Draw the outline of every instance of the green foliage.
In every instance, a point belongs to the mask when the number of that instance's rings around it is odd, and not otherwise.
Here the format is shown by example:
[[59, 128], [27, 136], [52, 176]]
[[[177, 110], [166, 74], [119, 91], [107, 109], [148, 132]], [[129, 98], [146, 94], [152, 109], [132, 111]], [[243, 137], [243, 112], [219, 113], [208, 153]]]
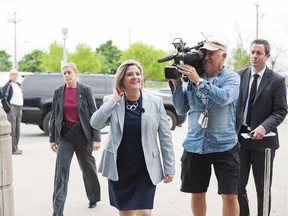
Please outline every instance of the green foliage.
[[229, 64], [232, 68], [236, 71], [243, 68], [250, 66], [250, 57], [248, 53], [243, 49], [241, 45], [237, 45], [239, 46], [234, 50], [232, 52], [232, 59], [230, 59]]
[[122, 62], [126, 60], [131, 59], [138, 61], [142, 66], [144, 71], [144, 75], [145, 79], [158, 80], [165, 80], [164, 72], [164, 68], [167, 64], [164, 63], [160, 64], [157, 61], [158, 59], [163, 57], [166, 56], [165, 52], [161, 50], [157, 50], [153, 48], [154, 47], [138, 42], [140, 43], [135, 43], [130, 46], [128, 50], [122, 52], [121, 61]]
[[0, 50], [0, 71], [10, 71], [12, 68], [12, 63], [13, 62], [9, 61], [9, 57], [10, 59], [11, 55], [7, 54], [6, 51], [2, 50]]
[[63, 49], [60, 45], [55, 42], [51, 44], [48, 52], [44, 52], [42, 56], [41, 55], [40, 60], [42, 63], [40, 66], [41, 71], [52, 72], [60, 72], [61, 68], [61, 62], [63, 55]]
[[39, 50], [34, 50], [29, 54], [25, 55], [18, 63], [18, 67], [19, 71], [34, 72], [41, 72], [41, 68], [40, 67], [42, 63], [41, 59], [43, 55], [43, 51]]
[[106, 67], [107, 68], [102, 68], [105, 70], [102, 72], [106, 73], [115, 74], [116, 71], [118, 66], [120, 63], [121, 52], [116, 46], [112, 45], [112, 40], [109, 40], [105, 43], [100, 45], [99, 48], [96, 48], [96, 54], [103, 57], [102, 61]]
[[84, 44], [78, 44], [76, 48], [76, 52], [72, 54], [69, 54], [68, 57], [69, 62], [73, 62], [76, 64], [79, 71], [79, 73], [87, 72], [94, 73], [100, 73], [102, 68], [100, 60], [98, 60], [102, 58], [97, 58], [97, 57], [90, 47]]
[[[165, 66], [171, 65], [173, 61], [161, 63], [156, 62], [158, 59], [170, 55], [175, 54], [175, 51], [164, 52], [164, 51], [155, 49], [151, 46], [144, 44], [140, 42], [132, 44], [126, 51], [120, 51], [117, 47], [113, 45], [112, 40], [109, 40], [97, 48], [94, 53], [89, 46], [82, 44], [77, 45], [75, 53], [67, 53], [68, 59], [67, 61], [76, 63], [80, 73], [88, 72], [95, 73], [115, 73], [120, 63], [128, 59], [133, 59], [140, 62], [144, 71], [144, 76], [146, 80], [164, 81], [165, 79], [164, 70]], [[22, 60], [18, 64], [19, 71], [28, 71], [32, 72], [36, 71], [55, 72], [60, 72], [61, 68], [61, 61], [63, 58], [63, 46], [55, 42], [50, 45], [48, 53], [40, 50], [35, 50], [29, 54], [25, 55]], [[242, 44], [240, 42], [227, 60], [227, 66], [234, 70], [238, 70], [250, 65], [250, 59], [249, 54], [243, 48]], [[12, 68], [12, 64], [9, 60], [10, 56], [4, 51], [0, 51], [0, 71], [8, 71]]]

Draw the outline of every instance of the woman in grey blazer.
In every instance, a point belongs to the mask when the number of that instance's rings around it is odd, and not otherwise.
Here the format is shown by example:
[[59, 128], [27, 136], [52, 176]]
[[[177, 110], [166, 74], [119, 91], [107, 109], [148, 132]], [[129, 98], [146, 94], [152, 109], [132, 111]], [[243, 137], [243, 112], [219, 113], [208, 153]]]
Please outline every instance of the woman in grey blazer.
[[[116, 73], [114, 94], [104, 97], [104, 103], [92, 116], [90, 120], [92, 127], [99, 130], [110, 124], [110, 130], [107, 142], [103, 152], [99, 167], [99, 172], [108, 179], [110, 205], [118, 209], [121, 216], [131, 216], [137, 213], [141, 213], [141, 215], [150, 216], [153, 208], [154, 197], [157, 184], [163, 180], [166, 184], [172, 181], [175, 171], [175, 165], [173, 144], [168, 122], [162, 99], [159, 97], [142, 91], [144, 78], [142, 68], [140, 64], [133, 60], [127, 60], [120, 65]], [[159, 145], [157, 140], [159, 137]]]

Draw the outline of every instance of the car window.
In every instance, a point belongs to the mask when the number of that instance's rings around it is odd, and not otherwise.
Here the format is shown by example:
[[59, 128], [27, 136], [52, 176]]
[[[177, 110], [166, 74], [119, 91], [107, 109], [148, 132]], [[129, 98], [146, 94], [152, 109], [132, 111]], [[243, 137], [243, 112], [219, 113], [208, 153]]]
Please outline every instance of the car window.
[[[59, 86], [64, 84], [63, 76], [59, 74], [49, 74], [51, 75], [43, 74], [33, 74], [25, 77], [26, 80], [22, 83], [21, 87], [23, 91], [24, 94], [35, 95], [43, 94], [44, 95], [53, 95], [54, 90]], [[47, 79], [47, 76], [53, 77], [51, 79]]]
[[99, 94], [106, 93], [106, 82], [105, 77], [100, 77], [102, 76], [97, 77], [89, 76], [80, 76], [79, 82], [80, 82], [89, 86], [92, 88], [93, 93], [97, 93]]

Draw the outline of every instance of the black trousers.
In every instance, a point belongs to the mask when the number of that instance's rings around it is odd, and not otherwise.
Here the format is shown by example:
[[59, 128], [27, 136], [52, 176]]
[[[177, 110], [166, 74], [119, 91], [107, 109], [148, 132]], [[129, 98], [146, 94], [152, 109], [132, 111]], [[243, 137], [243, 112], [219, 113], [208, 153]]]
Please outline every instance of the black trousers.
[[53, 216], [63, 216], [64, 206], [67, 194], [67, 188], [69, 179], [69, 175], [71, 162], [74, 152], [76, 153], [77, 159], [82, 172], [87, 197], [90, 202], [96, 202], [100, 201], [100, 186], [99, 181], [97, 176], [96, 165], [95, 159], [92, 154], [92, 143], [88, 142], [82, 129], [77, 127], [76, 130], [71, 130], [62, 135], [61, 141], [58, 144], [58, 149], [56, 161], [55, 175], [54, 182], [53, 205]]
[[[239, 151], [240, 165], [240, 176], [239, 187], [238, 191], [239, 191], [238, 197], [240, 208], [240, 216], [250, 216], [249, 203], [248, 195], [246, 188], [248, 183], [250, 171], [252, 167], [252, 169], [257, 195], [257, 216], [263, 216], [263, 209], [264, 187], [264, 181], [265, 159], [265, 152], [256, 151], [254, 148], [245, 148], [241, 147]], [[271, 159], [270, 164], [271, 174], [269, 192], [269, 214], [270, 216], [271, 204], [271, 190], [273, 170], [273, 165], [275, 154], [275, 150], [271, 150]], [[244, 139], [239, 137], [239, 142], [251, 142], [251, 139]], [[242, 131], [243, 133], [250, 131]]]

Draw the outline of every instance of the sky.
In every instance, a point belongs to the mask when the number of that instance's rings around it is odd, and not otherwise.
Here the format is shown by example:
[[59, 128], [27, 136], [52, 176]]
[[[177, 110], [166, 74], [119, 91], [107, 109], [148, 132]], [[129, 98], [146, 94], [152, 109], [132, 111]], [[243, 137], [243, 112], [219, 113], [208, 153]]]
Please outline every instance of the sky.
[[189, 48], [204, 40], [217, 40], [228, 45], [228, 52], [233, 50], [240, 42], [240, 37], [244, 47], [248, 52], [251, 41], [256, 37], [256, 7], [258, 3], [258, 37], [266, 39], [271, 43], [271, 55], [279, 55], [276, 70], [288, 70], [288, 12], [283, 0], [240, 0], [236, 1], [230, 0], [197, 0], [147, 0], [143, 1], [131, 0], [107, 0], [103, 1], [89, 0], [0, 0], [0, 50], [4, 50], [11, 55], [10, 61], [14, 62], [15, 44], [15, 24], [9, 20], [14, 19], [14, 12], [16, 12], [16, 54], [17, 60], [36, 49], [48, 51], [49, 45], [55, 42], [63, 45], [63, 39], [62, 28], [68, 29], [66, 41], [67, 52], [74, 52], [77, 45], [84, 44], [94, 50], [102, 44], [109, 40], [121, 50], [125, 50], [133, 43], [140, 42], [165, 51], [175, 50], [172, 41], [180, 36]]

